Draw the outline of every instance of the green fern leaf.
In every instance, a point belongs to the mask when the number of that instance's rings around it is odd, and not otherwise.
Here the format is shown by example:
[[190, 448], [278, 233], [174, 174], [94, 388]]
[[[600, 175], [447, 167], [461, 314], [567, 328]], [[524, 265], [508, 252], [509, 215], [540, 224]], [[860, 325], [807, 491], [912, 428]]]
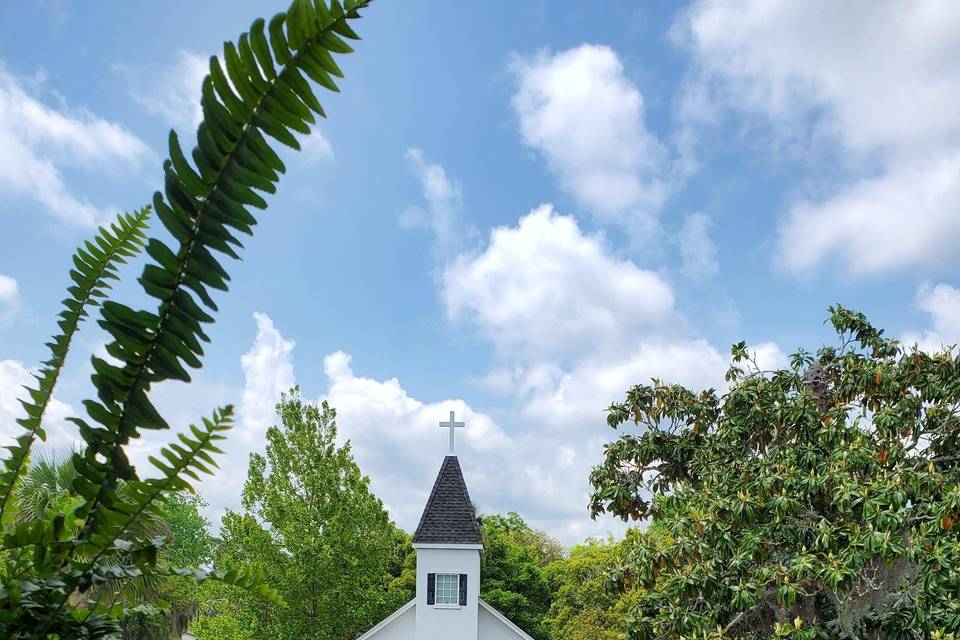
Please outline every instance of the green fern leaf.
[[[295, 134], [308, 134], [315, 115], [325, 113], [304, 73], [328, 89], [335, 89], [330, 73], [339, 73], [332, 56], [352, 51], [345, 39], [357, 38], [347, 22], [357, 19], [370, 0], [346, 3], [296, 0], [287, 12], [274, 16], [265, 32], [263, 20], [257, 20], [238, 42], [225, 44], [223, 58], [212, 57], [202, 91], [203, 120], [199, 126], [191, 166], [174, 132], [169, 137], [170, 160], [164, 163], [165, 188], [152, 199], [159, 218], [179, 245], [173, 248], [154, 238], [147, 246], [151, 260], [139, 280], [145, 292], [158, 300], [157, 312], [137, 312], [116, 303], [103, 310], [101, 326], [114, 338], [107, 350], [120, 364], [95, 359], [93, 379], [99, 397], [84, 404], [91, 420], [100, 426], [76, 420], [87, 445], [78, 468], [77, 491], [99, 488], [84, 509], [84, 537], [112, 531], [110, 514], [121, 501], [115, 496], [118, 481], [137, 482], [136, 476], [123, 448], [144, 429], [168, 428], [147, 397], [152, 384], [171, 379], [190, 381], [189, 369], [200, 367], [201, 343], [209, 340], [201, 328], [212, 321], [216, 306], [211, 290], [227, 290], [229, 276], [218, 255], [236, 258], [239, 244], [232, 232], [250, 234], [257, 221], [249, 207], [264, 209], [267, 203], [259, 193], [272, 193], [285, 168], [267, 138], [297, 149], [300, 145]], [[161, 469], [178, 467], [168, 458]], [[188, 475], [195, 471], [191, 467], [180, 471]]]
[[110, 226], [101, 227], [93, 242], [87, 241], [84, 246], [79, 247], [73, 257], [74, 269], [69, 272], [74, 284], [68, 289], [69, 297], [62, 302], [64, 308], [59, 315], [58, 325], [61, 331], [48, 343], [52, 356], [42, 365], [36, 389], [28, 389], [31, 401], [23, 402], [26, 416], [18, 421], [25, 431], [8, 450], [12, 455], [4, 460], [0, 478], [0, 489], [2, 496], [0, 503], [0, 523], [18, 479], [26, 469], [33, 443], [36, 438], [46, 440], [42, 420], [65, 362], [73, 338], [81, 323], [88, 315], [89, 308], [98, 306], [110, 287], [110, 280], [115, 280], [120, 266], [141, 251], [146, 237], [145, 233], [151, 213], [151, 207], [145, 206], [133, 214], [121, 213]]

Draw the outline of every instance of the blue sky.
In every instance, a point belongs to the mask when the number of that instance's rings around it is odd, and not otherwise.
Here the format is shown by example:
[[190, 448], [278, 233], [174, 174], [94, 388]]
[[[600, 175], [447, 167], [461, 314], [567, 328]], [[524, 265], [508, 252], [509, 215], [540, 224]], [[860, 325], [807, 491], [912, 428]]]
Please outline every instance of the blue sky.
[[[436, 425], [453, 408], [469, 423], [458, 448], [475, 502], [486, 512], [515, 510], [568, 543], [620, 527], [609, 519], [591, 523], [586, 512], [587, 473], [612, 433], [605, 427], [603, 409], [633, 384], [655, 376], [699, 387], [721, 386], [728, 345], [743, 338], [772, 366], [798, 346], [814, 348], [827, 339], [825, 306], [837, 302], [862, 310], [892, 334], [933, 347], [960, 339], [960, 111], [960, 8], [953, 2], [908, 3], [698, 0], [684, 6], [668, 2], [528, 2], [438, 3], [381, 0], [367, 12], [357, 53], [344, 60], [343, 93], [322, 95], [329, 116], [289, 167], [224, 296], [205, 367], [193, 384], [157, 388], [158, 400], [181, 426], [230, 401], [239, 406], [239, 422], [220, 478], [203, 486], [213, 519], [237, 504], [248, 452], [261, 448], [279, 391], [296, 381], [308, 398], [327, 398], [339, 409], [341, 433], [400, 525], [413, 529], [447, 442]], [[168, 129], [187, 137], [196, 125], [196, 98], [206, 59], [259, 15], [270, 16], [284, 4], [254, 2], [157, 4], [51, 0], [0, 4], [0, 427], [13, 434], [17, 389], [44, 354], [43, 342], [52, 333], [72, 249], [112, 212], [137, 208], [157, 189]], [[69, 446], [74, 437], [64, 420], [86, 395], [89, 355], [102, 347], [103, 337], [92, 324], [80, 336], [51, 417], [51, 446]], [[160, 440], [147, 440], [132, 453], [142, 461]], [[129, 284], [117, 291], [126, 301], [143, 301]]]

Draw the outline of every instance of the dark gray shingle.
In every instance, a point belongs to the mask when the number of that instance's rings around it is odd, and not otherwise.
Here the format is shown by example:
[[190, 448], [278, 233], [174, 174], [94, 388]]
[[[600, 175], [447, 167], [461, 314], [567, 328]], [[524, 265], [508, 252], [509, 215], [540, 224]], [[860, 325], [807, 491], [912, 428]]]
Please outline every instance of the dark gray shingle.
[[442, 544], [482, 544], [482, 538], [457, 457], [446, 455], [413, 538], [413, 543]]

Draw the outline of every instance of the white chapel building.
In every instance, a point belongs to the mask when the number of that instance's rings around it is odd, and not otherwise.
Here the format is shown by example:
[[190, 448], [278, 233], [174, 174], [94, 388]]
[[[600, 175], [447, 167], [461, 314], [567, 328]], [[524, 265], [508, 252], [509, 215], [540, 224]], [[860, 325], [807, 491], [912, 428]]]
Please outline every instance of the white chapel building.
[[450, 429], [450, 454], [445, 457], [413, 538], [413, 547], [417, 553], [416, 597], [361, 636], [358, 640], [533, 640], [529, 636], [486, 602], [479, 598], [480, 576], [480, 560], [483, 547], [481, 534], [453, 444], [454, 427], [464, 427], [463, 422], [455, 422], [453, 411], [449, 421], [439, 425]]

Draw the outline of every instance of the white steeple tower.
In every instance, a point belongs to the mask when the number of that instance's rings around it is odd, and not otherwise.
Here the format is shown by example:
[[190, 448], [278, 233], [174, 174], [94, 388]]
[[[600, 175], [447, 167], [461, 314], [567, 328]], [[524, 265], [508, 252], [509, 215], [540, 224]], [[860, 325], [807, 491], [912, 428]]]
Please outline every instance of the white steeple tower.
[[439, 423], [441, 427], [450, 429], [449, 454], [444, 459], [413, 538], [413, 546], [417, 554], [416, 594], [414, 598], [361, 636], [357, 640], [534, 640], [489, 604], [479, 598], [480, 576], [480, 559], [483, 548], [481, 533], [454, 448], [454, 429], [465, 427], [464, 423], [456, 421], [452, 410], [448, 421]]
[[453, 433], [455, 428], [464, 426], [463, 422], [456, 422], [452, 411], [449, 422], [440, 422], [441, 427], [450, 428], [450, 453], [444, 459], [413, 539], [413, 548], [417, 551], [416, 622], [416, 640], [477, 640], [480, 572], [480, 553], [483, 547], [481, 534], [463, 477], [457, 456], [453, 452]]

